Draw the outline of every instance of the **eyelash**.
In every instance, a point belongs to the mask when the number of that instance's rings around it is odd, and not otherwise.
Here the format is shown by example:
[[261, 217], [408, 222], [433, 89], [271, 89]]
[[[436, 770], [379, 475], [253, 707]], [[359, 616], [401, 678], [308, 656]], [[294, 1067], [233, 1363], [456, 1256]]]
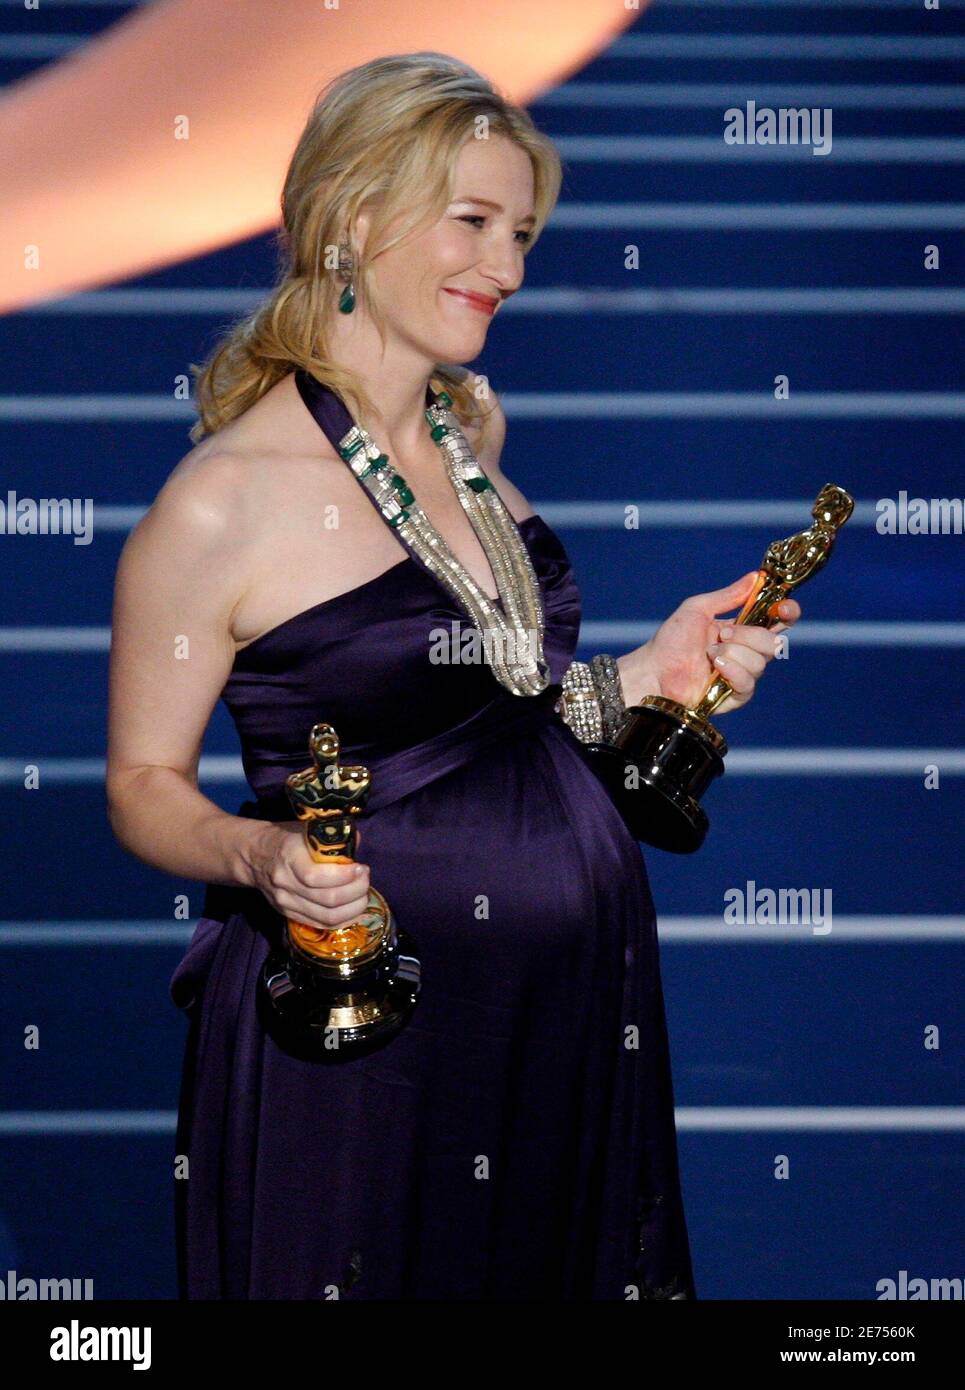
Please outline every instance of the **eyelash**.
[[[485, 216], [476, 214], [478, 215], [460, 215], [457, 220], [461, 220], [469, 222], [485, 222]], [[518, 244], [526, 246], [532, 241], [533, 233], [528, 231], [516, 234], [521, 235], [526, 239]]]

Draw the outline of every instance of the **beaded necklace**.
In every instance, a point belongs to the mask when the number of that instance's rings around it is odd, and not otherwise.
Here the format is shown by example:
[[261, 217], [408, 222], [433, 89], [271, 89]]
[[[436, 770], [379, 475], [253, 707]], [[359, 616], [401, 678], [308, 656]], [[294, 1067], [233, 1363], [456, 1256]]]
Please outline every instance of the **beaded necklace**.
[[483, 637], [484, 652], [497, 680], [514, 695], [535, 695], [547, 687], [550, 674], [543, 657], [544, 617], [539, 583], [528, 552], [511, 514], [474, 456], [450, 408], [453, 399], [443, 390], [425, 411], [432, 438], [442, 453], [449, 478], [489, 561], [497, 586], [498, 600], [491, 599], [457, 559], [419, 505], [411, 488], [363, 427], [354, 422], [338, 443], [338, 451], [374, 500], [383, 518], [459, 602]]

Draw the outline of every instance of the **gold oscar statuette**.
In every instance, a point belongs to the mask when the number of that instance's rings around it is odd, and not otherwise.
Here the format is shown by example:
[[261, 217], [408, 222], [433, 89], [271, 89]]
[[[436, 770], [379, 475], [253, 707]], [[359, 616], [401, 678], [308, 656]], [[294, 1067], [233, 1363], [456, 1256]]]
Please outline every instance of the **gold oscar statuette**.
[[[282, 953], [271, 953], [262, 972], [262, 991], [269, 1010], [267, 1019], [280, 1039], [327, 1058], [354, 1056], [388, 1040], [406, 1023], [418, 998], [422, 970], [411, 939], [399, 931], [392, 911], [382, 894], [370, 885], [367, 906], [357, 920], [329, 929], [287, 920]], [[339, 764], [339, 738], [331, 724], [317, 723], [308, 736], [313, 766], [288, 777], [285, 788], [297, 818], [302, 821], [306, 846], [315, 863], [354, 863], [357, 839], [356, 818], [364, 808], [372, 781], [367, 767]]]
[[[649, 696], [629, 708], [611, 743], [586, 745], [598, 757], [594, 761], [630, 828], [639, 840], [674, 853], [690, 853], [702, 845], [710, 822], [698, 801], [712, 780], [723, 773], [727, 742], [709, 718], [734, 690], [724, 676], [714, 674], [694, 709], [663, 696]], [[812, 509], [813, 524], [802, 532], [768, 546], [753, 589], [734, 623], [772, 628], [780, 622], [776, 607], [796, 588], [818, 572], [829, 559], [838, 531], [853, 512], [853, 498], [841, 488], [829, 483], [820, 490]]]

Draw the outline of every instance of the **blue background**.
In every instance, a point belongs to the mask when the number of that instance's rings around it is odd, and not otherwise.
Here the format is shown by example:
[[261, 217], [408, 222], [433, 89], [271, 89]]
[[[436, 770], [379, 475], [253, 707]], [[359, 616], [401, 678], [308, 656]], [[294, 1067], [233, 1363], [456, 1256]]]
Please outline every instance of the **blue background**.
[[[689, 594], [723, 586], [758, 564], [769, 541], [805, 527], [812, 498], [826, 481], [844, 485], [860, 503], [827, 568], [800, 596], [805, 615], [787, 661], [773, 663], [749, 707], [719, 720], [732, 748], [726, 776], [705, 797], [712, 832], [696, 857], [645, 851], [660, 918], [683, 1182], [701, 1298], [874, 1298], [877, 1279], [962, 1275], [962, 939], [962, 753], [942, 767], [939, 789], [923, 785], [930, 753], [960, 746], [965, 618], [960, 535], [881, 536], [867, 517], [879, 497], [962, 497], [961, 290], [964, 17], [958, 6], [664, 3], [638, 20], [633, 36], [718, 36], [705, 55], [649, 55], [624, 40], [531, 108], [539, 126], [561, 140], [566, 168], [560, 211], [527, 261], [527, 287], [502, 313], [478, 364], [500, 394], [510, 422], [502, 466], [567, 545], [585, 601], [583, 655], [629, 649], [648, 633], [615, 641], [595, 624], [659, 622]], [[172, 920], [176, 893], [200, 911], [201, 887], [172, 880], [129, 857], [111, 838], [98, 766], [105, 749], [107, 647], [113, 575], [127, 529], [114, 519], [84, 548], [63, 537], [1, 539], [0, 658], [6, 715], [0, 740], [4, 902], [0, 930], [0, 1272], [94, 1278], [96, 1297], [173, 1297], [173, 1121], [185, 1028], [166, 991], [192, 924]], [[0, 419], [4, 495], [93, 497], [96, 507], [145, 507], [185, 451], [193, 415], [125, 419], [118, 406], [129, 396], [170, 404], [171, 380], [205, 355], [238, 309], [213, 301], [176, 309], [165, 290], [242, 290], [255, 302], [274, 276], [274, 241], [268, 235], [121, 286], [155, 293], [127, 303], [116, 289], [0, 320], [7, 409]], [[793, 406], [808, 393], [883, 393], [892, 404], [842, 417], [771, 410], [759, 419], [726, 405], [680, 418], [539, 413], [530, 393], [736, 393], [767, 400], [777, 373], [790, 377]], [[902, 205], [909, 226], [811, 227], [648, 227], [644, 217], [567, 226], [567, 207], [630, 202], [642, 205]], [[775, 105], [811, 105], [806, 92], [827, 83], [872, 90], [864, 106], [833, 100], [833, 153], [776, 160], [722, 147], [722, 108], [776, 90]], [[608, 295], [555, 313], [526, 290], [877, 289], [931, 291], [934, 307], [856, 312], [823, 295], [802, 313], [753, 296], [733, 311], [710, 311], [679, 295], [619, 313]], [[720, 922], [726, 889], [757, 885], [832, 890], [835, 928], [825, 937], [802, 925], [729, 934]], [[702, 160], [568, 158], [565, 136], [704, 136], [717, 148]], [[787, 519], [706, 517], [622, 530], [621, 506], [695, 500], [787, 502]], [[800, 34], [830, 38], [905, 37], [932, 41], [936, 57], [800, 56]], [[765, 755], [787, 748], [913, 750], [901, 770], [856, 773], [807, 751], [797, 771], [771, 772]], [[118, 6], [45, 5], [29, 31], [91, 36], [118, 18]], [[105, 418], [29, 418], [25, 397], [111, 397]], [[0, 9], [0, 77], [10, 84], [42, 63], [4, 51], [1, 36], [23, 33], [23, 10]], [[907, 157], [848, 159], [850, 138], [914, 139]], [[822, 623], [889, 624], [874, 644], [821, 641]], [[220, 704], [205, 740], [205, 755], [234, 756], [238, 740]], [[70, 637], [37, 651], [22, 629], [94, 629], [90, 651]], [[202, 778], [203, 790], [228, 810], [246, 797], [241, 780]], [[773, 56], [734, 56], [735, 37], [774, 35]], [[609, 523], [586, 524], [580, 501], [611, 501]], [[41, 793], [22, 790], [25, 763], [41, 764]], [[761, 1107], [788, 1107], [786, 1119], [761, 1130]], [[933, 917], [948, 918], [944, 940], [919, 935]], [[40, 1026], [40, 1051], [23, 1049], [23, 1027]], [[923, 248], [939, 245], [941, 270], [923, 269]], [[943, 1108], [915, 1129], [909, 1107]], [[926, 1026], [939, 1026], [941, 1050], [923, 1048]], [[776, 1155], [789, 1157], [790, 1180], [774, 1180]], [[628, 244], [639, 246], [639, 270], [623, 268]], [[912, 399], [942, 392], [928, 417]], [[864, 919], [868, 937], [849, 938], [848, 919]], [[44, 923], [51, 939], [30, 942], [29, 925]], [[613, 85], [660, 84], [648, 97]], [[706, 96], [705, 84], [726, 85], [732, 97]]]

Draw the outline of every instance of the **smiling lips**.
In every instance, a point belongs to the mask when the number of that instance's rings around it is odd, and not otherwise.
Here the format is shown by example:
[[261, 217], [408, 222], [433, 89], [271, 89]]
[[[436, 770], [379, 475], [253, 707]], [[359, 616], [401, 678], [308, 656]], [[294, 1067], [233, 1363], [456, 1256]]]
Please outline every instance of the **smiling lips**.
[[463, 300], [469, 305], [491, 316], [495, 311], [499, 300], [492, 297], [458, 289], [453, 289], [446, 287], [444, 291]]

